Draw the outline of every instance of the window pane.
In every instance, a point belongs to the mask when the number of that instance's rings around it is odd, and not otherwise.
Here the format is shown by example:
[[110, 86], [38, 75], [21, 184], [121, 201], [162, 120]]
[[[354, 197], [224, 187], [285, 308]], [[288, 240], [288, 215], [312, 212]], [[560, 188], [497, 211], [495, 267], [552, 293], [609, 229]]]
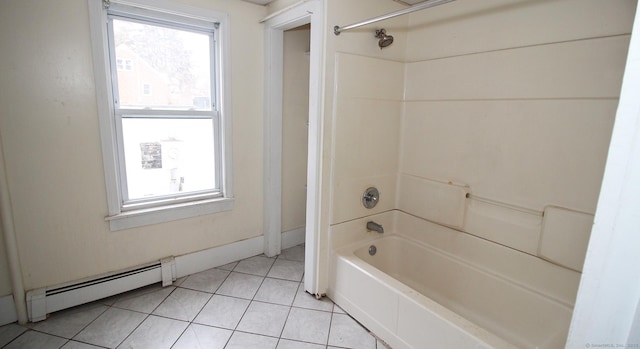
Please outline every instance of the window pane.
[[147, 119], [125, 118], [121, 121], [123, 125], [123, 139], [129, 200], [149, 198], [156, 196], [215, 189], [215, 162], [212, 119]]
[[[138, 109], [142, 108], [180, 110], [211, 110], [210, 39], [209, 35], [122, 20], [114, 18], [113, 23], [119, 102], [119, 108]], [[153, 94], [144, 94], [144, 84], [153, 86]]]

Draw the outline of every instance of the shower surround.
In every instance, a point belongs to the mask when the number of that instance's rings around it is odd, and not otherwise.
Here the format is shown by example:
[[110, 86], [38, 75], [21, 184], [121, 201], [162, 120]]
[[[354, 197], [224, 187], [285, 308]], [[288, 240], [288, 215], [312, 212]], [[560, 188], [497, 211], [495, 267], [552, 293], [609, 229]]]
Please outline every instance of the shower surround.
[[[328, 251], [324, 281], [329, 295], [365, 325], [397, 347], [420, 348], [427, 343], [455, 347], [461, 337], [452, 334], [452, 342], [437, 342], [435, 337], [419, 337], [430, 329], [427, 312], [413, 316], [414, 322], [402, 321], [402, 297], [407, 296], [422, 309], [415, 297], [442, 308], [450, 297], [454, 305], [447, 315], [435, 315], [451, 325], [451, 316], [461, 318], [450, 331], [471, 331], [482, 347], [564, 347], [598, 195], [618, 100], [636, 2], [601, 3], [597, 1], [517, 2], [497, 0], [489, 2], [455, 2], [383, 23], [395, 37], [394, 44], [380, 51], [372, 34], [362, 30], [329, 37], [325, 110], [330, 112], [326, 142], [333, 144], [330, 165], [330, 224], [328, 236], [320, 238], [320, 249]], [[462, 264], [477, 272], [462, 279], [479, 281], [457, 288], [437, 282], [433, 286], [445, 295], [439, 298], [412, 279], [398, 275], [403, 266], [433, 271], [435, 276], [449, 272]], [[398, 261], [398, 271], [366, 259], [371, 238], [400, 248], [389, 259]], [[365, 19], [369, 13], [348, 12], [344, 7], [368, 8], [363, 1], [338, 6], [329, 1], [329, 18], [335, 18], [338, 25]], [[488, 304], [509, 308], [497, 315], [482, 312], [455, 296], [470, 289], [479, 289], [477, 297], [489, 297]], [[380, 190], [379, 204], [371, 211], [361, 206], [361, 193], [372, 185]], [[501, 303], [491, 300], [494, 295], [482, 289], [490, 279], [498, 294], [522, 295]], [[386, 233], [365, 232], [368, 220], [383, 224]], [[379, 314], [367, 301], [393, 308]], [[518, 314], [517, 307], [530, 308], [539, 300], [543, 305]], [[410, 249], [421, 259], [404, 260]], [[378, 285], [376, 290], [354, 286], [353, 277], [358, 285]], [[544, 323], [544, 330], [536, 333], [531, 327]], [[427, 259], [439, 268], [419, 264]], [[484, 265], [483, 258], [498, 258]], [[356, 295], [348, 291], [349, 287], [359, 290]]]

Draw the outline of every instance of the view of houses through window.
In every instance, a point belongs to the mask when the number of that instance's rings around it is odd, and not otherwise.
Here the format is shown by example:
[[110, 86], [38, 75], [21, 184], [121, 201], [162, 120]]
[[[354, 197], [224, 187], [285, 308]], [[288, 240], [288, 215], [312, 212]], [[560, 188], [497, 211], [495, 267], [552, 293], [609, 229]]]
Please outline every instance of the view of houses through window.
[[126, 180], [123, 196], [127, 200], [137, 200], [185, 192], [208, 192], [216, 189], [215, 132], [216, 113], [212, 91], [212, 33], [186, 30], [114, 16], [112, 20], [114, 53], [117, 82], [114, 86], [116, 116], [121, 118], [121, 153], [124, 157], [121, 162], [125, 169], [123, 176]]

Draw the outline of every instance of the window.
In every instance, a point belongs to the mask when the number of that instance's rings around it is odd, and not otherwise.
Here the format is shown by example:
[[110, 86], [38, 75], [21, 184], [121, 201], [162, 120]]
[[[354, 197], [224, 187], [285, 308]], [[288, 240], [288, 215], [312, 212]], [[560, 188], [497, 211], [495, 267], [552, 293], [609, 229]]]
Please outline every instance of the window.
[[96, 5], [99, 1], [89, 0], [90, 7], [96, 78], [96, 84], [104, 84], [104, 90], [96, 86], [109, 202], [109, 218], [112, 230], [116, 230], [232, 209], [232, 197], [230, 179], [230, 116], [226, 107], [229, 99], [226, 69], [222, 64], [225, 56], [227, 18], [224, 14], [167, 3], [162, 4], [172, 8], [150, 8], [150, 2], [142, 0], [120, 2], [112, 0]]
[[125, 70], [130, 71], [132, 70], [132, 66], [133, 64], [131, 60], [124, 60], [119, 58], [117, 59], [116, 60], [116, 65], [118, 70]]

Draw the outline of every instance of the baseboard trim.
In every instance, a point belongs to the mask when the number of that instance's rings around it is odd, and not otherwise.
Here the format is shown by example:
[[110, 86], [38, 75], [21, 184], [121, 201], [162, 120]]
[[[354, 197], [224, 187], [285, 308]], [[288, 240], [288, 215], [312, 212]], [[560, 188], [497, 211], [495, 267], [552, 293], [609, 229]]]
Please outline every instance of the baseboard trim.
[[189, 275], [236, 261], [258, 255], [264, 252], [264, 235], [213, 248], [176, 257], [175, 258], [177, 277], [181, 277]]
[[[105, 298], [138, 288], [160, 282], [164, 285], [170, 285], [172, 280], [209, 269], [261, 254], [264, 249], [264, 236], [260, 236], [176, 257], [167, 257], [158, 262], [104, 275], [97, 276], [55, 286], [50, 286], [28, 291], [26, 297], [29, 321], [36, 322], [46, 319], [47, 314]], [[0, 321], [16, 322], [15, 307], [12, 295], [0, 298]]]
[[282, 249], [285, 249], [299, 245], [305, 242], [305, 227], [300, 228], [288, 231], [282, 233], [281, 240]]
[[0, 297], [0, 326], [12, 323], [17, 321], [16, 307], [14, 302], [13, 295], [9, 294], [10, 295]]

